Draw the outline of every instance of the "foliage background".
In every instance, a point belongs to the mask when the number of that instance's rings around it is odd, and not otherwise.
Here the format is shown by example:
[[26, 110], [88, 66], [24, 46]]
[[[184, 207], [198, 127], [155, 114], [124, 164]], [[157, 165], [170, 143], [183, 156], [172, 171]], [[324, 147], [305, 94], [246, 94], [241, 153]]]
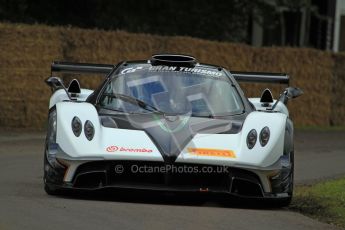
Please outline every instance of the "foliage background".
[[[277, 23], [279, 19], [275, 17], [277, 13], [274, 4], [269, 4], [263, 0], [219, 0], [215, 1], [205, 0], [146, 0], [142, 1], [134, 0], [51, 0], [0, 0], [0, 21], [17, 22], [29, 24], [41, 23], [49, 25], [59, 25], [64, 26], [69, 25], [84, 28], [96, 28], [108, 30], [114, 30], [118, 29], [138, 33], [146, 33], [164, 35], [176, 35], [197, 37], [212, 40], [218, 40], [247, 43], [250, 36], [251, 31], [248, 31], [248, 23], [252, 23], [253, 15], [264, 15], [269, 22], [268, 27], [271, 27]], [[301, 4], [308, 0], [292, 1], [287, 1], [278, 0], [277, 4], [291, 8]]]

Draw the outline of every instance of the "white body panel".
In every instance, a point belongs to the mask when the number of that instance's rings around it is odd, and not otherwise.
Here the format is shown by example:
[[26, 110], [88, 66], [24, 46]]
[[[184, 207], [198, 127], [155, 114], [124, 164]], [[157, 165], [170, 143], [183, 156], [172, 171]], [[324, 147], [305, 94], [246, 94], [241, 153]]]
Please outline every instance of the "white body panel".
[[[86, 103], [62, 102], [56, 104], [57, 114], [57, 142], [63, 151], [68, 154], [71, 158], [83, 160], [87, 159], [90, 160], [94, 159], [109, 160], [138, 160], [163, 161], [161, 154], [144, 131], [136, 130], [116, 129], [103, 127], [100, 123], [97, 112], [93, 105]], [[77, 116], [81, 121], [83, 125], [87, 119], [89, 120], [94, 124], [95, 134], [94, 138], [90, 141], [84, 135], [83, 130], [79, 137], [75, 136], [71, 128], [71, 122], [74, 116]], [[121, 147], [128, 149], [141, 149], [152, 150], [152, 152], [121, 151]], [[107, 151], [107, 147], [115, 146], [119, 148], [117, 151], [111, 152]]]
[[[57, 112], [57, 142], [65, 153], [71, 157], [77, 159], [90, 159], [121, 160], [144, 160], [163, 161], [161, 154], [155, 145], [144, 131], [136, 130], [119, 129], [103, 127], [100, 123], [97, 112], [93, 105], [86, 103], [64, 102], [56, 104]], [[196, 134], [193, 139], [189, 142], [175, 162], [184, 162], [233, 166], [238, 165], [242, 165], [251, 166], [257, 168], [263, 168], [271, 165], [279, 159], [283, 152], [285, 123], [286, 121], [286, 115], [281, 113], [273, 113], [253, 112], [248, 115], [241, 131], [237, 134]], [[77, 138], [73, 133], [71, 127], [71, 122], [74, 116], [78, 116], [83, 124], [89, 119], [93, 124], [95, 129], [95, 136], [91, 141], [87, 140], [83, 132]], [[269, 127], [271, 135], [268, 144], [263, 148], [258, 140], [253, 149], [248, 149], [246, 142], [247, 135], [251, 129], [256, 129], [258, 134], [265, 126]], [[235, 152], [236, 157], [232, 158], [226, 157], [202, 156], [194, 155], [188, 153], [187, 148], [204, 148], [224, 150], [231, 150]], [[140, 149], [153, 150], [150, 152], [120, 151], [121, 148], [128, 149]], [[117, 146], [119, 150], [112, 152], [106, 151], [109, 146]]]
[[[176, 162], [182, 162], [223, 165], [243, 167], [244, 166], [250, 168], [264, 168], [275, 163], [283, 153], [285, 124], [287, 115], [279, 113], [273, 113], [253, 112], [249, 114], [244, 123], [241, 132], [237, 134], [197, 134], [178, 157]], [[259, 135], [260, 131], [266, 126], [269, 127], [271, 133], [269, 141], [266, 146], [262, 147], [258, 140], [253, 149], [248, 149], [246, 142], [247, 136], [250, 130], [255, 129]], [[196, 148], [205, 148], [231, 150], [235, 152], [236, 158], [231, 158], [220, 157], [200, 156], [188, 153], [187, 148], [191, 147]]]
[[[260, 103], [260, 98], [248, 98], [248, 99], [255, 107], [258, 111], [266, 111], [267, 107], [263, 107], [261, 101]], [[278, 112], [286, 114], [288, 117], [289, 115], [289, 113], [287, 108], [283, 103], [279, 101], [277, 105], [273, 111], [274, 112]], [[273, 103], [270, 104], [270, 107], [276, 103], [276, 100], [273, 100]]]
[[[56, 104], [57, 114], [57, 134], [56, 141], [65, 154], [56, 156], [63, 159], [70, 165], [68, 172], [65, 177], [65, 181], [71, 181], [77, 166], [88, 161], [103, 160], [127, 160], [150, 161], [164, 161], [162, 155], [146, 133], [140, 130], [132, 130], [111, 128], [103, 127], [100, 122], [97, 111], [93, 105], [85, 102], [80, 103], [76, 102], [59, 102]], [[287, 116], [283, 113], [270, 113], [255, 111], [248, 115], [243, 125], [241, 132], [234, 134], [196, 134], [183, 150], [176, 160], [176, 162], [183, 163], [191, 163], [217, 165], [244, 168], [257, 173], [261, 177], [266, 177], [266, 174], [273, 170], [272, 166], [283, 154], [285, 124]], [[79, 137], [75, 136], [71, 128], [71, 122], [74, 116], [78, 116], [83, 125], [87, 119], [93, 123], [95, 130], [94, 138], [90, 141], [84, 136], [84, 129]], [[259, 136], [261, 129], [266, 126], [269, 127], [271, 135], [268, 144], [264, 147], [261, 146], [258, 139], [253, 149], [248, 149], [246, 142], [247, 135], [251, 129], [256, 129]], [[186, 150], [191, 147], [194, 148], [205, 148], [223, 150], [232, 150], [236, 155], [232, 158], [228, 157], [206, 156], [193, 155]], [[116, 146], [116, 151], [107, 151], [111, 146]], [[140, 152], [131, 150], [144, 149], [148, 151]], [[269, 190], [269, 186], [264, 184], [265, 190]]]
[[[49, 105], [49, 109], [53, 107], [56, 103], [64, 101], [69, 99], [64, 89], [59, 89], [54, 92], [50, 99]], [[93, 93], [93, 90], [85, 89], [81, 89], [81, 92], [76, 99], [76, 101], [85, 101], [89, 95]]]

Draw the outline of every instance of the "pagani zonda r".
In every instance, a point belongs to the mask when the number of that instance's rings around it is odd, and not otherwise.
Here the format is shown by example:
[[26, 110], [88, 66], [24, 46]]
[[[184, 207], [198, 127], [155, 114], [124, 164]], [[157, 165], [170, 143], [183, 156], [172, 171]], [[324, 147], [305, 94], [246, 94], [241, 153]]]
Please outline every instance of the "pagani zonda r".
[[252, 197], [272, 200], [281, 206], [288, 205], [292, 197], [293, 187], [294, 154], [293, 141], [293, 125], [286, 106], [288, 99], [301, 95], [302, 91], [297, 88], [288, 87], [277, 100], [273, 99], [270, 90], [266, 89], [259, 98], [246, 98], [237, 81], [280, 83], [288, 84], [289, 78], [286, 74], [232, 72], [218, 66], [200, 64], [192, 56], [168, 55], [155, 55], [148, 60], [140, 61], [127, 61], [114, 65], [56, 62], [52, 63], [51, 72], [88, 73], [102, 73], [107, 76], [97, 90], [81, 89], [79, 82], [74, 78], [66, 88], [59, 77], [50, 77], [45, 81], [53, 90], [49, 105], [48, 131], [45, 145], [44, 164], [44, 177], [45, 191], [49, 194], [55, 194], [67, 189], [96, 190], [106, 188], [116, 188], [173, 191], [225, 193], [243, 197]]

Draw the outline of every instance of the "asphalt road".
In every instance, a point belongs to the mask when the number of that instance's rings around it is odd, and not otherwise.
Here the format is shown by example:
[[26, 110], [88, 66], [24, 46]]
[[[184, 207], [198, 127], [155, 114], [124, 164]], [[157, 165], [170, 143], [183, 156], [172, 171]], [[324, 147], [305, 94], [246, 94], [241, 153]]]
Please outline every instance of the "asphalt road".
[[[2, 132], [0, 136], [0, 230], [6, 229], [59, 229], [167, 229], [270, 229], [295, 229], [338, 229], [332, 226], [325, 224], [286, 209], [266, 209], [259, 207], [244, 205], [237, 201], [224, 202], [224, 198], [220, 197], [201, 196], [191, 195], [186, 196], [167, 194], [131, 193], [91, 194], [76, 196], [55, 197], [46, 195], [43, 189], [42, 178], [43, 134], [10, 134]], [[296, 160], [295, 183], [311, 183], [317, 180], [345, 175], [345, 132], [341, 131], [331, 132], [297, 132], [295, 138]]]

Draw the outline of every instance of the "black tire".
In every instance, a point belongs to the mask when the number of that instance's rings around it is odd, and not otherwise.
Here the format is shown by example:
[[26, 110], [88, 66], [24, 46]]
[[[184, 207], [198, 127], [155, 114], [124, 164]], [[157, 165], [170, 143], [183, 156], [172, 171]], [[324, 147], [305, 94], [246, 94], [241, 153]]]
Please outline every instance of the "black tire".
[[289, 190], [290, 190], [288, 193], [289, 197], [277, 199], [272, 201], [272, 206], [275, 207], [285, 207], [289, 206], [291, 202], [293, 197], [294, 179], [294, 151], [293, 151], [291, 153], [290, 151], [290, 156], [291, 168], [290, 177]]
[[46, 153], [44, 153], [44, 161], [43, 165], [44, 165], [43, 171], [44, 169], [44, 174], [43, 178], [44, 188], [45, 192], [49, 195], [63, 195], [63, 190], [61, 189], [56, 188], [56, 186], [52, 185], [48, 185], [47, 182], [51, 178], [47, 178], [48, 176], [46, 170], [45, 172], [45, 167], [49, 164], [46, 156]]
[[291, 151], [289, 155], [291, 164], [291, 171], [289, 175], [289, 185], [288, 183], [289, 188], [287, 194], [288, 192], [288, 197], [272, 199], [273, 200], [268, 199], [266, 203], [271, 207], [276, 208], [286, 207], [290, 205], [291, 202], [293, 197], [294, 179], [294, 151]]
[[270, 204], [271, 207], [278, 208], [286, 207], [290, 205], [292, 198], [292, 196], [289, 196], [291, 197], [276, 199], [271, 201]]
[[55, 187], [47, 185], [48, 184], [44, 184], [44, 188], [45, 192], [49, 195], [63, 195], [63, 190], [55, 188]]
[[294, 152], [293, 150], [290, 154], [290, 160], [292, 164], [291, 171], [291, 177], [290, 194], [289, 192], [290, 198], [290, 202], [293, 196], [294, 184]]

